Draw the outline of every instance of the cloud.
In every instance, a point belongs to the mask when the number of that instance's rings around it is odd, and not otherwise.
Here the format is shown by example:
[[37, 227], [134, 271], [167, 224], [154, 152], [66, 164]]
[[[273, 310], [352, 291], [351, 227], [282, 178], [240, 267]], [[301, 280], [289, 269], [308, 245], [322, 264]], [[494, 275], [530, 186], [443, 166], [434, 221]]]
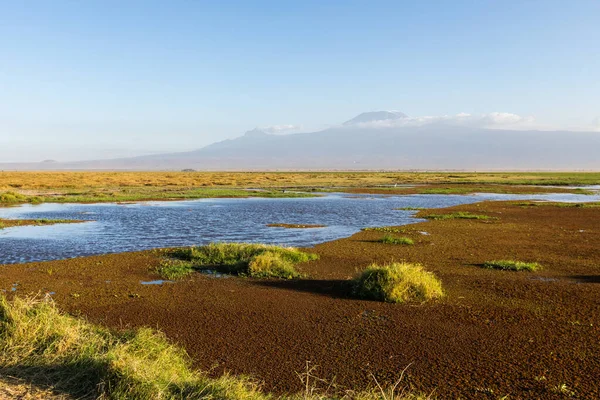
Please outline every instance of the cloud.
[[600, 131], [600, 116], [597, 116], [592, 122], [592, 129], [596, 131]]
[[302, 127], [301, 125], [283, 124], [285, 125], [275, 125], [263, 127], [259, 127], [258, 130], [271, 134], [280, 134], [289, 133], [292, 131], [297, 131], [303, 128]]
[[478, 128], [499, 129], [504, 129], [531, 128], [534, 121], [534, 117], [524, 117], [516, 114], [503, 112], [494, 112], [485, 114], [474, 115], [466, 113], [460, 113], [455, 115], [433, 116], [409, 117], [405, 118], [374, 121], [356, 124], [354, 126], [375, 128], [421, 126], [435, 124], [452, 125]]

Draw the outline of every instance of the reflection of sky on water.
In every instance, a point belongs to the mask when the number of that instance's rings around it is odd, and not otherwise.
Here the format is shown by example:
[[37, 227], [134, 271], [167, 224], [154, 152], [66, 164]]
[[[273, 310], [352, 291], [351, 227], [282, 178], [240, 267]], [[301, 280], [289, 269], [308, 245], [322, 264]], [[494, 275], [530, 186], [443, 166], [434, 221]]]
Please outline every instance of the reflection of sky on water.
[[[144, 202], [132, 204], [47, 204], [0, 208], [0, 218], [46, 219], [76, 219], [90, 221], [85, 223], [14, 227], [0, 230], [0, 264], [57, 259], [96, 254], [140, 250], [154, 248], [205, 244], [214, 241], [237, 241], [270, 243], [305, 247], [351, 235], [364, 227], [408, 224], [418, 220], [412, 218], [416, 211], [394, 210], [405, 207], [439, 208], [488, 200], [542, 200], [575, 202], [600, 201], [600, 196], [564, 194], [511, 195], [486, 193], [471, 195], [365, 195], [331, 194], [320, 198], [250, 199], [210, 199], [170, 202]], [[265, 227], [268, 223], [321, 224], [328, 227], [313, 229], [290, 229]]]

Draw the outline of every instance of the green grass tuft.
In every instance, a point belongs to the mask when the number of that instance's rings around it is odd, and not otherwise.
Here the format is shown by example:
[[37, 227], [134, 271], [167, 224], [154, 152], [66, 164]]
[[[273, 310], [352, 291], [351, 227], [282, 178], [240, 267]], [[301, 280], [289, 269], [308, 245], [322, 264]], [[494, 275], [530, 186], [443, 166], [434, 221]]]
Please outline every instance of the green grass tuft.
[[157, 271], [161, 276], [167, 279], [175, 279], [185, 276], [195, 270], [215, 270], [224, 273], [255, 277], [276, 277], [288, 279], [302, 276], [294, 269], [294, 264], [318, 259], [318, 255], [306, 253], [294, 248], [288, 248], [270, 245], [242, 243], [212, 243], [205, 246], [166, 250], [165, 255], [171, 259], [163, 262]]
[[409, 245], [413, 245], [414, 241], [410, 238], [406, 237], [395, 237], [391, 235], [385, 235], [380, 241], [385, 244]]
[[453, 212], [455, 213], [439, 214], [430, 214], [422, 216], [422, 218], [437, 220], [463, 219], [486, 220], [497, 219], [486, 215], [478, 214], [474, 214], [467, 212]]
[[535, 271], [541, 269], [541, 265], [535, 262], [526, 262], [510, 260], [495, 260], [493, 261], [489, 261], [484, 263], [484, 268], [516, 271]]
[[170, 280], [174, 280], [181, 279], [190, 274], [194, 272], [194, 268], [193, 264], [187, 261], [168, 258], [164, 258], [160, 263], [156, 270], [156, 271], [162, 278]]
[[10, 304], [3, 296], [0, 300], [0, 367], [3, 373], [51, 386], [76, 398], [151, 399], [181, 399], [220, 398], [261, 399], [265, 397], [255, 386], [240, 378], [225, 377], [213, 379], [191, 369], [191, 362], [184, 350], [171, 344], [162, 334], [147, 328], [117, 334], [79, 319], [60, 313], [52, 301], [26, 300], [16, 298]]
[[402, 262], [383, 265], [372, 264], [356, 278], [354, 279], [355, 291], [356, 295], [360, 297], [394, 303], [413, 302], [411, 301], [423, 302], [443, 296], [442, 284], [433, 273], [425, 271], [421, 265]]
[[[155, 399], [174, 400], [179, 399], [272, 400], [279, 399], [271, 394], [260, 392], [258, 384], [245, 378], [226, 375], [213, 379], [191, 367], [191, 360], [184, 350], [172, 344], [162, 333], [146, 328], [123, 332], [115, 332], [60, 312], [51, 299], [38, 300], [16, 298], [9, 303], [4, 296], [0, 296], [0, 376], [8, 377], [28, 385], [51, 388], [58, 398], [103, 399]], [[356, 393], [352, 398], [359, 400], [407, 400], [430, 399], [431, 397], [410, 394], [396, 384], [387, 391], [376, 389]], [[283, 396], [280, 400], [320, 400], [349, 398], [344, 395], [319, 391], [310, 380], [311, 376], [307, 374], [305, 392]], [[0, 377], [0, 389], [5, 385]]]
[[396, 233], [403, 233], [405, 229], [400, 228], [388, 227], [366, 227], [368, 228], [363, 228], [362, 231], [373, 231], [377, 232]]
[[254, 257], [250, 262], [248, 266], [248, 275], [253, 277], [262, 278], [276, 277], [289, 279], [301, 277], [301, 275], [295, 269], [292, 261], [284, 258], [278, 253], [267, 251]]

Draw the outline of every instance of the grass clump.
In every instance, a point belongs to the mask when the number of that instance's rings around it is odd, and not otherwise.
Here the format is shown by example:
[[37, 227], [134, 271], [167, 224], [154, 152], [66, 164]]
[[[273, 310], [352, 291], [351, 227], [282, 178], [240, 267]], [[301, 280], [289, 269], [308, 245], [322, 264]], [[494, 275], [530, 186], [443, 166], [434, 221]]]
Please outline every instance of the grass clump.
[[156, 271], [162, 278], [170, 280], [174, 280], [181, 279], [190, 274], [194, 272], [194, 268], [193, 264], [187, 261], [175, 259], [167, 258], [161, 260], [159, 265], [156, 269]]
[[440, 220], [461, 219], [487, 220], [496, 219], [496, 218], [485, 215], [479, 214], [473, 214], [469, 212], [453, 212], [455, 213], [437, 214], [430, 214], [422, 216], [424, 218], [434, 220]]
[[495, 260], [493, 261], [489, 261], [484, 263], [484, 267], [490, 269], [495, 269], [517, 271], [535, 271], [541, 269], [541, 265], [535, 262], [527, 262], [511, 260]]
[[[259, 391], [259, 385], [245, 378], [226, 375], [216, 378], [211, 378], [191, 367], [191, 360], [184, 350], [170, 343], [162, 333], [146, 328], [122, 332], [115, 332], [61, 312], [51, 299], [28, 299], [16, 298], [9, 303], [4, 296], [0, 296], [0, 396], [4, 388], [12, 392], [18, 382], [24, 399], [34, 392], [33, 386], [52, 390], [39, 390], [41, 398], [61, 398], [94, 399], [125, 399], [172, 400], [189, 399], [254, 400], [319, 400], [348, 398], [345, 394], [339, 395], [320, 390], [313, 382], [311, 374], [306, 377], [306, 390], [302, 393], [278, 397]], [[424, 400], [432, 397], [410, 394], [397, 385], [399, 381], [387, 390], [381, 388], [358, 392], [351, 398], [363, 400]], [[7, 382], [2, 378], [11, 376], [11, 381]]]
[[387, 227], [368, 227], [361, 230], [366, 231], [373, 231], [377, 232], [394, 233], [402, 233], [405, 231], [401, 228]]
[[27, 196], [23, 195], [20, 194], [15, 192], [7, 191], [8, 192], [0, 193], [0, 203], [5, 204], [10, 204], [26, 202], [27, 200]]
[[205, 246], [168, 250], [165, 254], [171, 259], [160, 265], [157, 272], [167, 279], [175, 279], [186, 275], [195, 270], [216, 270], [223, 273], [262, 278], [267, 277], [276, 277], [288, 279], [302, 277], [300, 273], [295, 270], [294, 264], [314, 260], [318, 258], [316, 254], [305, 253], [297, 249], [270, 245], [242, 243], [212, 243]]
[[406, 237], [395, 237], [391, 235], [385, 235], [380, 241], [385, 244], [407, 245], [413, 245], [414, 241], [410, 238]]
[[277, 277], [291, 279], [299, 276], [298, 272], [295, 269], [292, 262], [284, 258], [278, 253], [267, 251], [256, 256], [249, 262], [248, 269], [248, 276], [266, 278], [273, 277]]
[[373, 264], [361, 273], [354, 281], [356, 295], [362, 298], [378, 300], [393, 303], [400, 303], [416, 301], [423, 302], [443, 296], [442, 284], [436, 276], [432, 273], [424, 270], [422, 265], [403, 262], [401, 263], [396, 262], [388, 264], [382, 265]]
[[235, 398], [252, 399], [266, 398], [244, 379], [225, 376], [217, 379], [211, 379], [200, 373], [191, 369], [191, 362], [184, 350], [171, 344], [162, 334], [146, 328], [120, 333], [115, 333], [82, 320], [61, 313], [50, 300], [46, 301], [15, 298], [10, 304], [3, 296], [0, 300], [0, 366], [2, 373], [53, 387], [57, 390], [78, 398], [135, 399], [189, 399], [212, 398], [231, 399]]

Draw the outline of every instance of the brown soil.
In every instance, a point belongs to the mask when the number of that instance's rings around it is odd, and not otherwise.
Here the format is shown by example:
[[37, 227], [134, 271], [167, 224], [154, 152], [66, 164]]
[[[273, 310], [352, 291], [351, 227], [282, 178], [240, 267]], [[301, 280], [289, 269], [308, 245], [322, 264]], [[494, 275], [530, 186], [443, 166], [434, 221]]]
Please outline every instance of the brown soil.
[[[265, 381], [265, 389], [277, 392], [299, 391], [302, 387], [296, 373], [304, 371], [307, 360], [318, 366], [317, 375], [344, 388], [358, 388], [373, 384], [373, 376], [382, 384], [394, 381], [408, 365], [407, 381], [414, 389], [443, 398], [499, 398], [506, 395], [516, 399], [579, 398], [600, 399], [600, 265], [600, 208], [520, 207], [504, 202], [461, 206], [450, 209], [490, 215], [499, 219], [490, 221], [464, 220], [433, 221], [402, 227], [403, 233], [415, 240], [415, 246], [388, 246], [378, 242], [383, 232], [367, 231], [310, 249], [322, 258], [299, 266], [311, 279], [293, 281], [238, 278], [217, 278], [197, 273], [179, 282], [144, 286], [140, 282], [158, 278], [150, 271], [159, 261], [154, 251], [98, 256], [51, 262], [0, 266], [0, 288], [7, 289], [18, 282], [17, 291], [7, 295], [52, 291], [59, 307], [114, 328], [145, 325], [158, 328], [186, 348], [197, 366], [216, 375], [226, 371], [254, 376]], [[399, 305], [351, 299], [348, 279], [370, 263], [403, 260], [422, 263], [442, 280], [447, 295], [443, 300], [424, 304]], [[544, 268], [539, 272], [514, 272], [483, 269], [481, 263], [497, 258], [539, 262]]]
[[325, 225], [311, 224], [294, 224], [278, 223], [274, 223], [272, 224], [268, 224], [265, 226], [270, 227], [277, 227], [294, 229], [303, 228], [301, 229], [317, 228], [321, 228], [326, 227]]

